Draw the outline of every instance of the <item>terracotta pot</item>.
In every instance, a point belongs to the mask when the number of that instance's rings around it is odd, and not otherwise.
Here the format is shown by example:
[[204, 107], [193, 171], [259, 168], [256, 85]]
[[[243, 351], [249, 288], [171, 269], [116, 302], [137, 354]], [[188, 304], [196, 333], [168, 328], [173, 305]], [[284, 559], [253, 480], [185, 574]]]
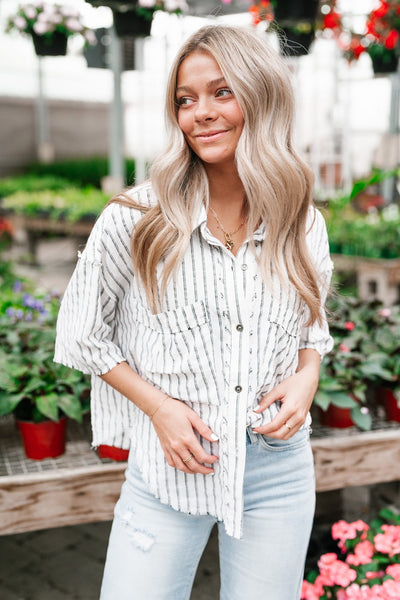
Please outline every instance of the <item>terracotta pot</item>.
[[347, 428], [355, 425], [351, 416], [351, 408], [342, 408], [332, 405], [330, 405], [326, 411], [321, 411], [320, 418], [321, 424], [328, 427], [337, 428]]
[[45, 421], [37, 423], [29, 421], [16, 421], [22, 436], [26, 456], [31, 459], [41, 460], [45, 458], [54, 458], [61, 455], [65, 452], [67, 418], [63, 417], [58, 421]]
[[97, 449], [98, 455], [101, 458], [109, 458], [116, 461], [127, 461], [129, 456], [129, 450], [127, 450], [113, 446], [107, 445], [99, 445]]
[[397, 391], [387, 388], [380, 388], [377, 392], [378, 396], [382, 401], [385, 408], [387, 420], [392, 421], [400, 422], [400, 389], [396, 390]]
[[36, 54], [39, 56], [65, 56], [67, 52], [67, 37], [64, 33], [60, 32], [54, 32], [51, 37], [43, 35], [38, 35], [33, 32], [32, 34], [32, 38]]

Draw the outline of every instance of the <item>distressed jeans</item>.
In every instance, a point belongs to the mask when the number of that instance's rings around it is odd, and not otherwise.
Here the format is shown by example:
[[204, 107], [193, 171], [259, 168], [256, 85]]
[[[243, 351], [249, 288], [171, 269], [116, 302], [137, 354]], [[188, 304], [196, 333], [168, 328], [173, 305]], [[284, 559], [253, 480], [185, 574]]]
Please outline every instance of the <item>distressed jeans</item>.
[[[218, 524], [221, 581], [220, 600], [299, 600], [305, 559], [311, 530], [315, 504], [314, 468], [308, 430], [298, 431], [289, 441], [277, 440], [256, 434], [250, 430], [247, 436], [246, 462], [244, 484], [243, 536], [240, 540], [226, 535], [222, 522]], [[120, 497], [115, 509], [115, 515], [110, 537], [102, 585], [100, 600], [188, 600], [198, 564], [216, 519], [208, 515], [191, 515], [177, 511], [162, 503], [148, 491], [131, 457]]]

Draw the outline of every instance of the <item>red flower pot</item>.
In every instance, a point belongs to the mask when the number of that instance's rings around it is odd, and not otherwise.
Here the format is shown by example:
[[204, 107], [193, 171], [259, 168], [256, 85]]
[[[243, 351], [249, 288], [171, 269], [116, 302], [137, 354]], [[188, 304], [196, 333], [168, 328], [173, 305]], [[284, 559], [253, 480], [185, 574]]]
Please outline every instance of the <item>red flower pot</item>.
[[101, 458], [109, 458], [116, 461], [127, 461], [129, 456], [129, 450], [127, 450], [113, 446], [107, 445], [99, 445], [97, 449], [98, 455]]
[[26, 421], [16, 421], [22, 436], [25, 452], [28, 458], [39, 460], [46, 458], [54, 458], [61, 455], [65, 452], [66, 436], [66, 429], [67, 419], [64, 417], [57, 421], [45, 421], [37, 423]]
[[379, 396], [382, 400], [385, 408], [386, 413], [386, 417], [389, 421], [393, 421], [400, 422], [400, 390], [397, 390], [397, 395], [394, 390], [387, 388], [381, 388], [377, 391]]
[[329, 427], [336, 428], [346, 428], [350, 427], [354, 425], [351, 415], [351, 409], [338, 407], [331, 404], [326, 411], [321, 411], [320, 420], [322, 425]]

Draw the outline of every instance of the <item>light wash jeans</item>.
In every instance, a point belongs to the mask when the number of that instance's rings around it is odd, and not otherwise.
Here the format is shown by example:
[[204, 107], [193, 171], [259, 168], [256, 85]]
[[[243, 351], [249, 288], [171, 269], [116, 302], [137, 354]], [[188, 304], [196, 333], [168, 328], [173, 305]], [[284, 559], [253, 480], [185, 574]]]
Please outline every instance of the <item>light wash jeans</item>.
[[[289, 441], [274, 440], [248, 431], [244, 488], [244, 510], [243, 537], [239, 540], [226, 535], [223, 524], [218, 523], [221, 582], [220, 600], [299, 600], [305, 559], [311, 530], [315, 504], [314, 468], [308, 430], [298, 431]], [[210, 516], [189, 515], [175, 510], [161, 502], [148, 492], [139, 472], [131, 458], [120, 498], [115, 509], [115, 516], [110, 537], [100, 600], [188, 600], [198, 564], [216, 519]]]

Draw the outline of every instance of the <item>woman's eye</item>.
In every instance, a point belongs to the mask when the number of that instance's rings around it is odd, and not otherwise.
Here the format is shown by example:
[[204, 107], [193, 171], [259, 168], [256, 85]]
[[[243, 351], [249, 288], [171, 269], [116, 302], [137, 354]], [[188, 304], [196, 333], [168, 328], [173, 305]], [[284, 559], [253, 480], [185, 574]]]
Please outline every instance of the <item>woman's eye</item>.
[[187, 97], [181, 97], [177, 99], [177, 102], [178, 106], [182, 106], [190, 104], [192, 102], [191, 98]]
[[218, 90], [216, 95], [220, 97], [223, 97], [228, 96], [233, 94], [232, 90], [229, 88], [222, 88]]

